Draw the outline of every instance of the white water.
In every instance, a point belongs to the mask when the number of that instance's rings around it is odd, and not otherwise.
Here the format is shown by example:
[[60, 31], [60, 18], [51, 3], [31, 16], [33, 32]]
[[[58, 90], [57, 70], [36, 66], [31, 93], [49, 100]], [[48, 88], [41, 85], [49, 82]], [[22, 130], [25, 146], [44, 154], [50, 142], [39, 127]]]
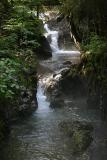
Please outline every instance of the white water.
[[59, 34], [58, 31], [51, 31], [49, 28], [48, 24], [44, 24], [44, 27], [47, 33], [45, 35], [46, 37], [51, 36], [51, 44], [50, 44], [52, 51], [53, 55], [52, 53], [53, 57], [58, 57], [59, 55], [63, 55], [62, 56], [64, 55], [69, 56], [67, 55], [72, 56], [80, 56], [80, 52], [78, 51], [77, 51], [69, 50], [71, 51], [67, 50], [63, 50], [59, 48], [58, 43]]
[[56, 54], [54, 53], [59, 51], [58, 42], [58, 31], [51, 31], [48, 26], [48, 24], [45, 24], [44, 27], [47, 33], [45, 35], [46, 37], [51, 36], [51, 44], [50, 44], [52, 51], [54, 54], [52, 55]]
[[37, 95], [38, 108], [37, 112], [39, 113], [43, 112], [41, 113], [46, 112], [50, 111], [49, 110], [49, 106], [50, 104], [47, 100], [47, 98], [44, 93], [44, 86], [43, 79], [40, 79], [38, 84]]
[[[55, 60], [56, 61], [56, 65], [55, 62], [53, 65], [57, 68], [56, 66], [59, 64], [59, 67], [61, 63], [63, 63], [62, 59], [63, 60], [66, 61], [68, 56], [68, 60], [70, 60], [70, 58], [73, 59], [72, 57], [79, 56], [80, 56], [80, 52], [78, 51], [72, 51], [74, 50], [69, 51], [61, 50], [58, 45], [58, 41], [59, 35], [58, 31], [51, 31], [48, 26], [49, 25], [45, 23], [44, 26], [45, 31], [46, 29], [45, 37], [48, 38], [46, 37], [51, 36], [51, 41], [50, 46], [52, 50], [52, 60]], [[44, 88], [46, 84], [45, 85], [46, 81], [45, 83], [46, 76], [45, 78], [40, 79], [38, 84], [37, 95], [38, 107], [38, 111], [36, 111], [40, 113], [43, 112], [41, 113], [46, 112], [50, 112], [49, 105], [50, 107], [50, 104], [47, 100], [47, 98], [44, 93]], [[48, 79], [51, 77], [49, 76], [47, 79]], [[51, 60], [51, 64], [53, 63]], [[50, 67], [49, 65], [48, 67]], [[46, 64], [46, 61], [45, 62]]]

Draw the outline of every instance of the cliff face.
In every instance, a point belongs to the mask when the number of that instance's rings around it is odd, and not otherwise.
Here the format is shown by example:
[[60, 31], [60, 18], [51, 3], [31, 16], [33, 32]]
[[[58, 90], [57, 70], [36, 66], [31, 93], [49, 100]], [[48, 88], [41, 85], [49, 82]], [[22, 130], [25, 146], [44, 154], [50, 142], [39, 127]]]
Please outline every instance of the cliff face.
[[96, 33], [98, 35], [103, 36], [107, 36], [106, 27], [107, 29], [107, 10], [106, 8], [107, 4], [104, 0], [100, 0], [96, 1], [97, 0], [89, 1], [85, 0], [83, 1], [79, 1], [75, 2], [75, 0], [69, 0], [67, 1], [62, 1], [62, 10], [61, 10], [66, 17], [67, 17], [71, 27], [71, 31], [74, 36], [76, 37], [77, 41], [81, 42], [85, 42], [86, 43], [89, 39], [90, 33]]
[[[62, 14], [59, 14], [55, 17], [57, 18], [54, 18], [49, 21], [48, 22], [50, 29], [54, 30], [54, 29], [59, 31], [59, 37], [58, 41], [59, 45], [59, 48], [67, 50], [72, 50], [70, 49], [74, 50], [77, 48], [80, 49], [79, 40], [78, 35], [77, 37], [76, 32], [74, 28], [72, 28], [70, 22], [68, 18]], [[74, 45], [75, 42], [75, 46]], [[76, 46], [76, 48], [74, 47]]]

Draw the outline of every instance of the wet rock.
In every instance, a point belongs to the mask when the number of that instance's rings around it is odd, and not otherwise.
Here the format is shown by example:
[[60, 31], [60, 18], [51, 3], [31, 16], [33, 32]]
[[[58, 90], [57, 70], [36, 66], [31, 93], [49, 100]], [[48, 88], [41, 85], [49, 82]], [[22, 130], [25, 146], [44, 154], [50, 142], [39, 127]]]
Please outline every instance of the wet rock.
[[66, 61], [62, 64], [69, 67], [72, 65], [72, 62], [70, 61]]
[[56, 18], [57, 22], [61, 22], [64, 18], [64, 15], [62, 14], [58, 15]]
[[51, 93], [54, 91], [55, 93], [55, 90], [59, 89], [58, 84], [59, 80], [60, 82], [61, 76], [61, 72], [58, 72], [54, 74], [47, 79], [46, 78], [45, 87], [45, 91], [50, 94]]
[[52, 51], [48, 41], [45, 36], [42, 36], [39, 41], [40, 46], [36, 49], [37, 56], [41, 59], [46, 59], [51, 57], [52, 55]]
[[[60, 48], [62, 48], [66, 50], [66, 49], [70, 49], [68, 50], [72, 49], [72, 48], [74, 44], [73, 45], [73, 40], [71, 40], [70, 31], [65, 31], [62, 27], [61, 30], [59, 33], [58, 43]], [[68, 28], [68, 27], [67, 26], [67, 28]]]
[[47, 80], [45, 84], [45, 92], [47, 95], [49, 101], [51, 102], [51, 106], [64, 106], [64, 95], [65, 97], [68, 93], [68, 95], [72, 95], [72, 97], [81, 97], [86, 96], [86, 92], [83, 81], [82, 80], [80, 76], [76, 74], [72, 73], [72, 69], [68, 67], [66, 67], [60, 70], [55, 73], [48, 79]]
[[88, 95], [87, 100], [88, 109], [89, 108], [94, 109], [98, 109], [99, 108], [100, 110], [100, 97], [97, 95]]
[[36, 89], [32, 90], [27, 89], [27, 90], [22, 91], [21, 96], [19, 107], [17, 110], [18, 114], [21, 116], [25, 116], [29, 114], [31, 114], [31, 112], [33, 112], [37, 107], [37, 100], [35, 96], [36, 92]]
[[82, 96], [86, 95], [86, 89], [84, 83], [84, 81], [80, 75], [76, 73], [75, 69], [73, 67], [69, 69], [62, 73], [62, 76], [60, 80], [59, 84], [62, 89], [63, 92], [66, 93], [71, 94], [75, 96]]
[[53, 77], [51, 77], [47, 79], [45, 83], [45, 92], [48, 94], [52, 94], [52, 93], [55, 89], [57, 85], [57, 83]]
[[71, 83], [71, 78], [69, 81], [68, 79], [68, 75], [70, 71], [70, 68], [66, 67], [62, 69], [58, 71], [54, 74], [48, 79], [47, 79], [46, 83], [45, 92], [47, 95], [48, 99], [51, 103], [51, 105], [49, 106], [54, 107], [60, 107], [64, 106], [64, 95], [66, 94], [66, 90], [68, 94], [68, 90], [71, 94], [71, 90], [69, 90], [72, 82]]
[[57, 18], [54, 18], [49, 21], [48, 20], [49, 28], [52, 30], [60, 31], [59, 32], [58, 42], [59, 48], [63, 49], [67, 49], [71, 50], [69, 49], [74, 49], [74, 42], [72, 38], [71, 39], [70, 31], [70, 27], [68, 22], [66, 18], [67, 17], [65, 17], [61, 14], [60, 16], [59, 14]]
[[58, 24], [56, 19], [54, 18], [53, 18], [47, 22], [49, 26], [50, 29], [53, 30], [58, 30]]
[[50, 102], [50, 107], [55, 108], [64, 106], [64, 100], [62, 95], [62, 91], [61, 93], [60, 89], [58, 85], [58, 82], [61, 77], [61, 74], [55, 74], [49, 78], [46, 82], [45, 92], [47, 95], [48, 99]]
[[57, 90], [55, 90], [52, 94], [50, 98], [50, 107], [53, 108], [59, 108], [64, 106], [64, 100], [62, 94], [62, 93]]
[[93, 140], [92, 135], [93, 128], [91, 124], [87, 122], [73, 121], [64, 121], [59, 124], [60, 131], [64, 133], [64, 135], [69, 137], [70, 138], [70, 142], [72, 147], [71, 146], [72, 150], [72, 153], [76, 154], [83, 153], [90, 145], [92, 141]]
[[66, 18], [67, 17], [63, 18], [58, 24], [59, 24], [59, 40], [58, 38], [59, 47], [64, 49], [67, 50], [65, 49], [72, 50], [74, 45], [73, 39], [71, 39], [70, 31], [70, 27], [68, 22]]
[[67, 76], [67, 75], [70, 71], [70, 67], [65, 67], [67, 68], [62, 68], [64, 69], [60, 70], [61, 74], [61, 81], [63, 77]]
[[50, 45], [52, 40], [51, 39], [51, 35], [49, 35], [48, 34], [47, 39], [49, 43]]

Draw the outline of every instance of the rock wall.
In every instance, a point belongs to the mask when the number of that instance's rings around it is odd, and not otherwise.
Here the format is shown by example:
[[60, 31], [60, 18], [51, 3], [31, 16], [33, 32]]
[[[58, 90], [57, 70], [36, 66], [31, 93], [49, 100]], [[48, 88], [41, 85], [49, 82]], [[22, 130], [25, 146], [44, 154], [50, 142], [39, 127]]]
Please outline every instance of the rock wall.
[[59, 31], [59, 37], [58, 42], [59, 44], [59, 48], [63, 49], [67, 50], [65, 49], [69, 50], [73, 49], [74, 50], [76, 49], [74, 45], [74, 41], [72, 36], [71, 38], [70, 28], [69, 21], [68, 23], [67, 18], [62, 15], [57, 15], [56, 18], [54, 18], [48, 21], [49, 27], [51, 30], [55, 30]]
[[39, 40], [39, 42], [40, 46], [36, 49], [36, 53], [39, 59], [46, 59], [52, 57], [52, 51], [48, 41], [45, 37], [46, 36], [41, 36]]

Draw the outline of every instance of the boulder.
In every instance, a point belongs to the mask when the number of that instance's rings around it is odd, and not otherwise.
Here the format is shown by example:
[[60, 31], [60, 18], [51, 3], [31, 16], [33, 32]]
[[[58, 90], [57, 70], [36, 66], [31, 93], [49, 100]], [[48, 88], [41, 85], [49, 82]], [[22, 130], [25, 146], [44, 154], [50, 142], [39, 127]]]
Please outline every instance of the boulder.
[[58, 15], [56, 18], [57, 22], [61, 22], [64, 18], [64, 15], [62, 14]]
[[76, 154], [83, 153], [90, 145], [93, 139], [92, 136], [93, 127], [90, 123], [83, 121], [84, 122], [78, 121], [64, 121], [59, 124], [60, 131], [64, 133], [64, 135], [69, 137], [70, 139], [69, 143], [70, 142], [71, 143], [72, 153]]
[[45, 88], [45, 92], [47, 95], [48, 99], [50, 102], [50, 107], [54, 108], [57, 107], [55, 108], [59, 107], [58, 108], [63, 106], [64, 104], [64, 100], [62, 94], [61, 90], [60, 92], [59, 84], [58, 83], [61, 77], [61, 74], [59, 73], [57, 74], [52, 75], [49, 79], [47, 79]]
[[68, 67], [72, 66], [72, 62], [70, 61], [66, 61], [62, 64], [65, 66], [69, 66]]
[[57, 89], [55, 90], [54, 91], [51, 96], [50, 99], [50, 107], [53, 108], [59, 108], [64, 106], [64, 101], [61, 91], [60, 93]]
[[20, 117], [21, 115], [22, 117], [25, 116], [27, 116], [31, 114], [31, 113], [37, 109], [37, 100], [35, 96], [36, 92], [36, 88], [33, 90], [27, 90], [27, 89], [23, 91], [22, 90], [21, 96], [19, 108], [18, 107], [17, 111]]
[[72, 65], [72, 68], [71, 68], [67, 70], [64, 71], [66, 72], [62, 72], [62, 74], [59, 84], [63, 92], [69, 94], [73, 94], [71, 95], [80, 97], [82, 96], [86, 96], [87, 93], [85, 92], [87, 92], [84, 84], [84, 81], [81, 76], [77, 73], [76, 72], [75, 67], [74, 69]]
[[41, 59], [46, 59], [51, 57], [52, 55], [52, 51], [48, 41], [45, 36], [41, 36], [43, 37], [40, 37], [39, 42], [40, 46], [36, 49], [37, 56]]

